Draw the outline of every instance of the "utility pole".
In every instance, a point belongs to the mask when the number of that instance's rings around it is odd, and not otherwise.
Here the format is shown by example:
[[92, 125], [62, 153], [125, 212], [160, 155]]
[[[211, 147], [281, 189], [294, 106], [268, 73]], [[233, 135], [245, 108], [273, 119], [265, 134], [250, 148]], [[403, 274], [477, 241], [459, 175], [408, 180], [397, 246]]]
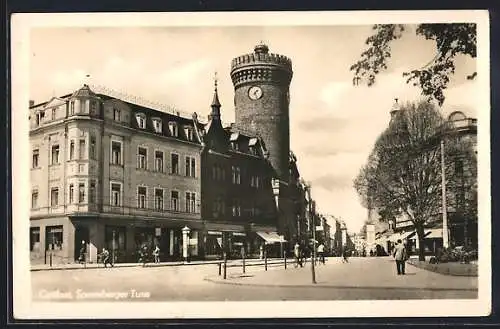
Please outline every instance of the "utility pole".
[[448, 222], [447, 217], [447, 211], [446, 192], [446, 188], [445, 165], [445, 157], [444, 140], [441, 140], [440, 147], [441, 145], [441, 174], [442, 196], [442, 219], [443, 223], [442, 227], [443, 233], [443, 247], [448, 249], [449, 245]]
[[311, 225], [310, 226], [312, 230], [313, 247], [313, 251], [311, 261], [312, 284], [316, 284], [315, 267], [315, 247], [316, 249], [315, 242], [315, 224], [313, 212], [313, 203], [311, 199], [311, 188], [310, 184], [307, 184], [308, 206], [308, 211], [307, 211], [310, 221]]

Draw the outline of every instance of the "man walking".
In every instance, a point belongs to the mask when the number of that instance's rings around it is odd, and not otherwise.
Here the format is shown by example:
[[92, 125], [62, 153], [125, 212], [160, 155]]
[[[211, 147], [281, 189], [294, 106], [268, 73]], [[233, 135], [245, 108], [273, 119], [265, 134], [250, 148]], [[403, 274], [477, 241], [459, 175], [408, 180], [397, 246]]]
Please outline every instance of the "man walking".
[[107, 267], [107, 263], [108, 264], [112, 267], [114, 266], [110, 259], [110, 254], [108, 250], [104, 248], [102, 249], [101, 258], [105, 268]]
[[401, 239], [398, 239], [393, 251], [393, 256], [395, 259], [397, 270], [397, 274], [400, 275], [405, 275], [405, 263], [408, 258], [407, 251], [404, 244], [402, 243]]
[[325, 260], [324, 251], [325, 247], [323, 243], [321, 243], [318, 247], [317, 252], [318, 250], [319, 261], [320, 263], [325, 264]]
[[295, 267], [299, 267], [298, 266], [302, 267], [301, 254], [300, 246], [298, 242], [296, 242], [296, 244], [294, 246], [294, 251], [295, 263]]
[[348, 259], [348, 253], [347, 246], [344, 246], [342, 253], [343, 258], [342, 261], [343, 263], [347, 263], [349, 262]]

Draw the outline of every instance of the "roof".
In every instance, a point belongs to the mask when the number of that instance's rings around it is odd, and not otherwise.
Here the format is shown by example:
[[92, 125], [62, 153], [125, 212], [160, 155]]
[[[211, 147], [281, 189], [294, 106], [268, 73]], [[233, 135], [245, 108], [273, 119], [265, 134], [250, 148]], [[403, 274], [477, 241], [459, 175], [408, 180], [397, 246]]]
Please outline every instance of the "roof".
[[96, 97], [96, 93], [95, 93], [91, 90], [87, 84], [84, 84], [83, 87], [74, 92], [71, 97]]

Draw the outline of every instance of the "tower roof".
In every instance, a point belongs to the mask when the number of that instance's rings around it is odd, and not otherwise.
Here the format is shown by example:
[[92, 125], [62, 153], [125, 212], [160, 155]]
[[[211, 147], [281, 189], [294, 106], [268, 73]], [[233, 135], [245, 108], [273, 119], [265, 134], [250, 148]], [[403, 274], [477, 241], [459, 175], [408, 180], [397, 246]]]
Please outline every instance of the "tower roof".
[[268, 46], [261, 42], [261, 43], [255, 46], [254, 48], [254, 52], [257, 53], [268, 53], [269, 51], [269, 50]]
[[75, 91], [72, 95], [72, 97], [95, 97], [96, 95], [89, 87], [87, 84], [84, 84], [79, 90]]

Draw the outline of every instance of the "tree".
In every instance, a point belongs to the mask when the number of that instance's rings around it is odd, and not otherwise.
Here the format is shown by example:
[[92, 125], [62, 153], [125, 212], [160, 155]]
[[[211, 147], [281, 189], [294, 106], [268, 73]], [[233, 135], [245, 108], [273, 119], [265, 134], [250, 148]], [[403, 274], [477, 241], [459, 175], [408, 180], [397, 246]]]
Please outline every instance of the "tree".
[[[354, 181], [354, 186], [362, 200], [371, 200], [373, 206], [379, 210], [380, 220], [387, 221], [403, 216], [412, 222], [421, 246], [423, 246], [425, 224], [439, 218], [441, 201], [441, 155], [439, 147], [445, 121], [436, 107], [429, 102], [423, 101], [416, 104], [406, 104], [396, 113], [388, 127], [378, 138], [370, 155]], [[452, 139], [445, 144], [445, 151], [446, 157], [456, 154], [465, 146], [457, 139]], [[453, 177], [453, 163], [448, 162], [446, 168], [446, 177]], [[424, 248], [420, 248], [419, 259], [424, 260]], [[467, 152], [462, 156], [469, 156]]]
[[[420, 86], [423, 95], [431, 99], [437, 100], [438, 104], [442, 105], [445, 99], [443, 92], [447, 87], [450, 80], [450, 76], [455, 73], [455, 60], [457, 55], [467, 55], [476, 58], [476, 24], [454, 23], [452, 24], [419, 24], [415, 31], [417, 35], [436, 42], [436, 55], [423, 67], [402, 73], [408, 83], [412, 82], [414, 86]], [[391, 43], [402, 37], [407, 27], [400, 24], [382, 24], [373, 26], [374, 34], [367, 38], [366, 43], [369, 47], [363, 51], [359, 60], [349, 68], [356, 73], [352, 83], [357, 86], [360, 80], [365, 80], [369, 86], [374, 84], [379, 73], [387, 69], [388, 60], [391, 56]], [[466, 77], [470, 80], [475, 78], [476, 71]]]

